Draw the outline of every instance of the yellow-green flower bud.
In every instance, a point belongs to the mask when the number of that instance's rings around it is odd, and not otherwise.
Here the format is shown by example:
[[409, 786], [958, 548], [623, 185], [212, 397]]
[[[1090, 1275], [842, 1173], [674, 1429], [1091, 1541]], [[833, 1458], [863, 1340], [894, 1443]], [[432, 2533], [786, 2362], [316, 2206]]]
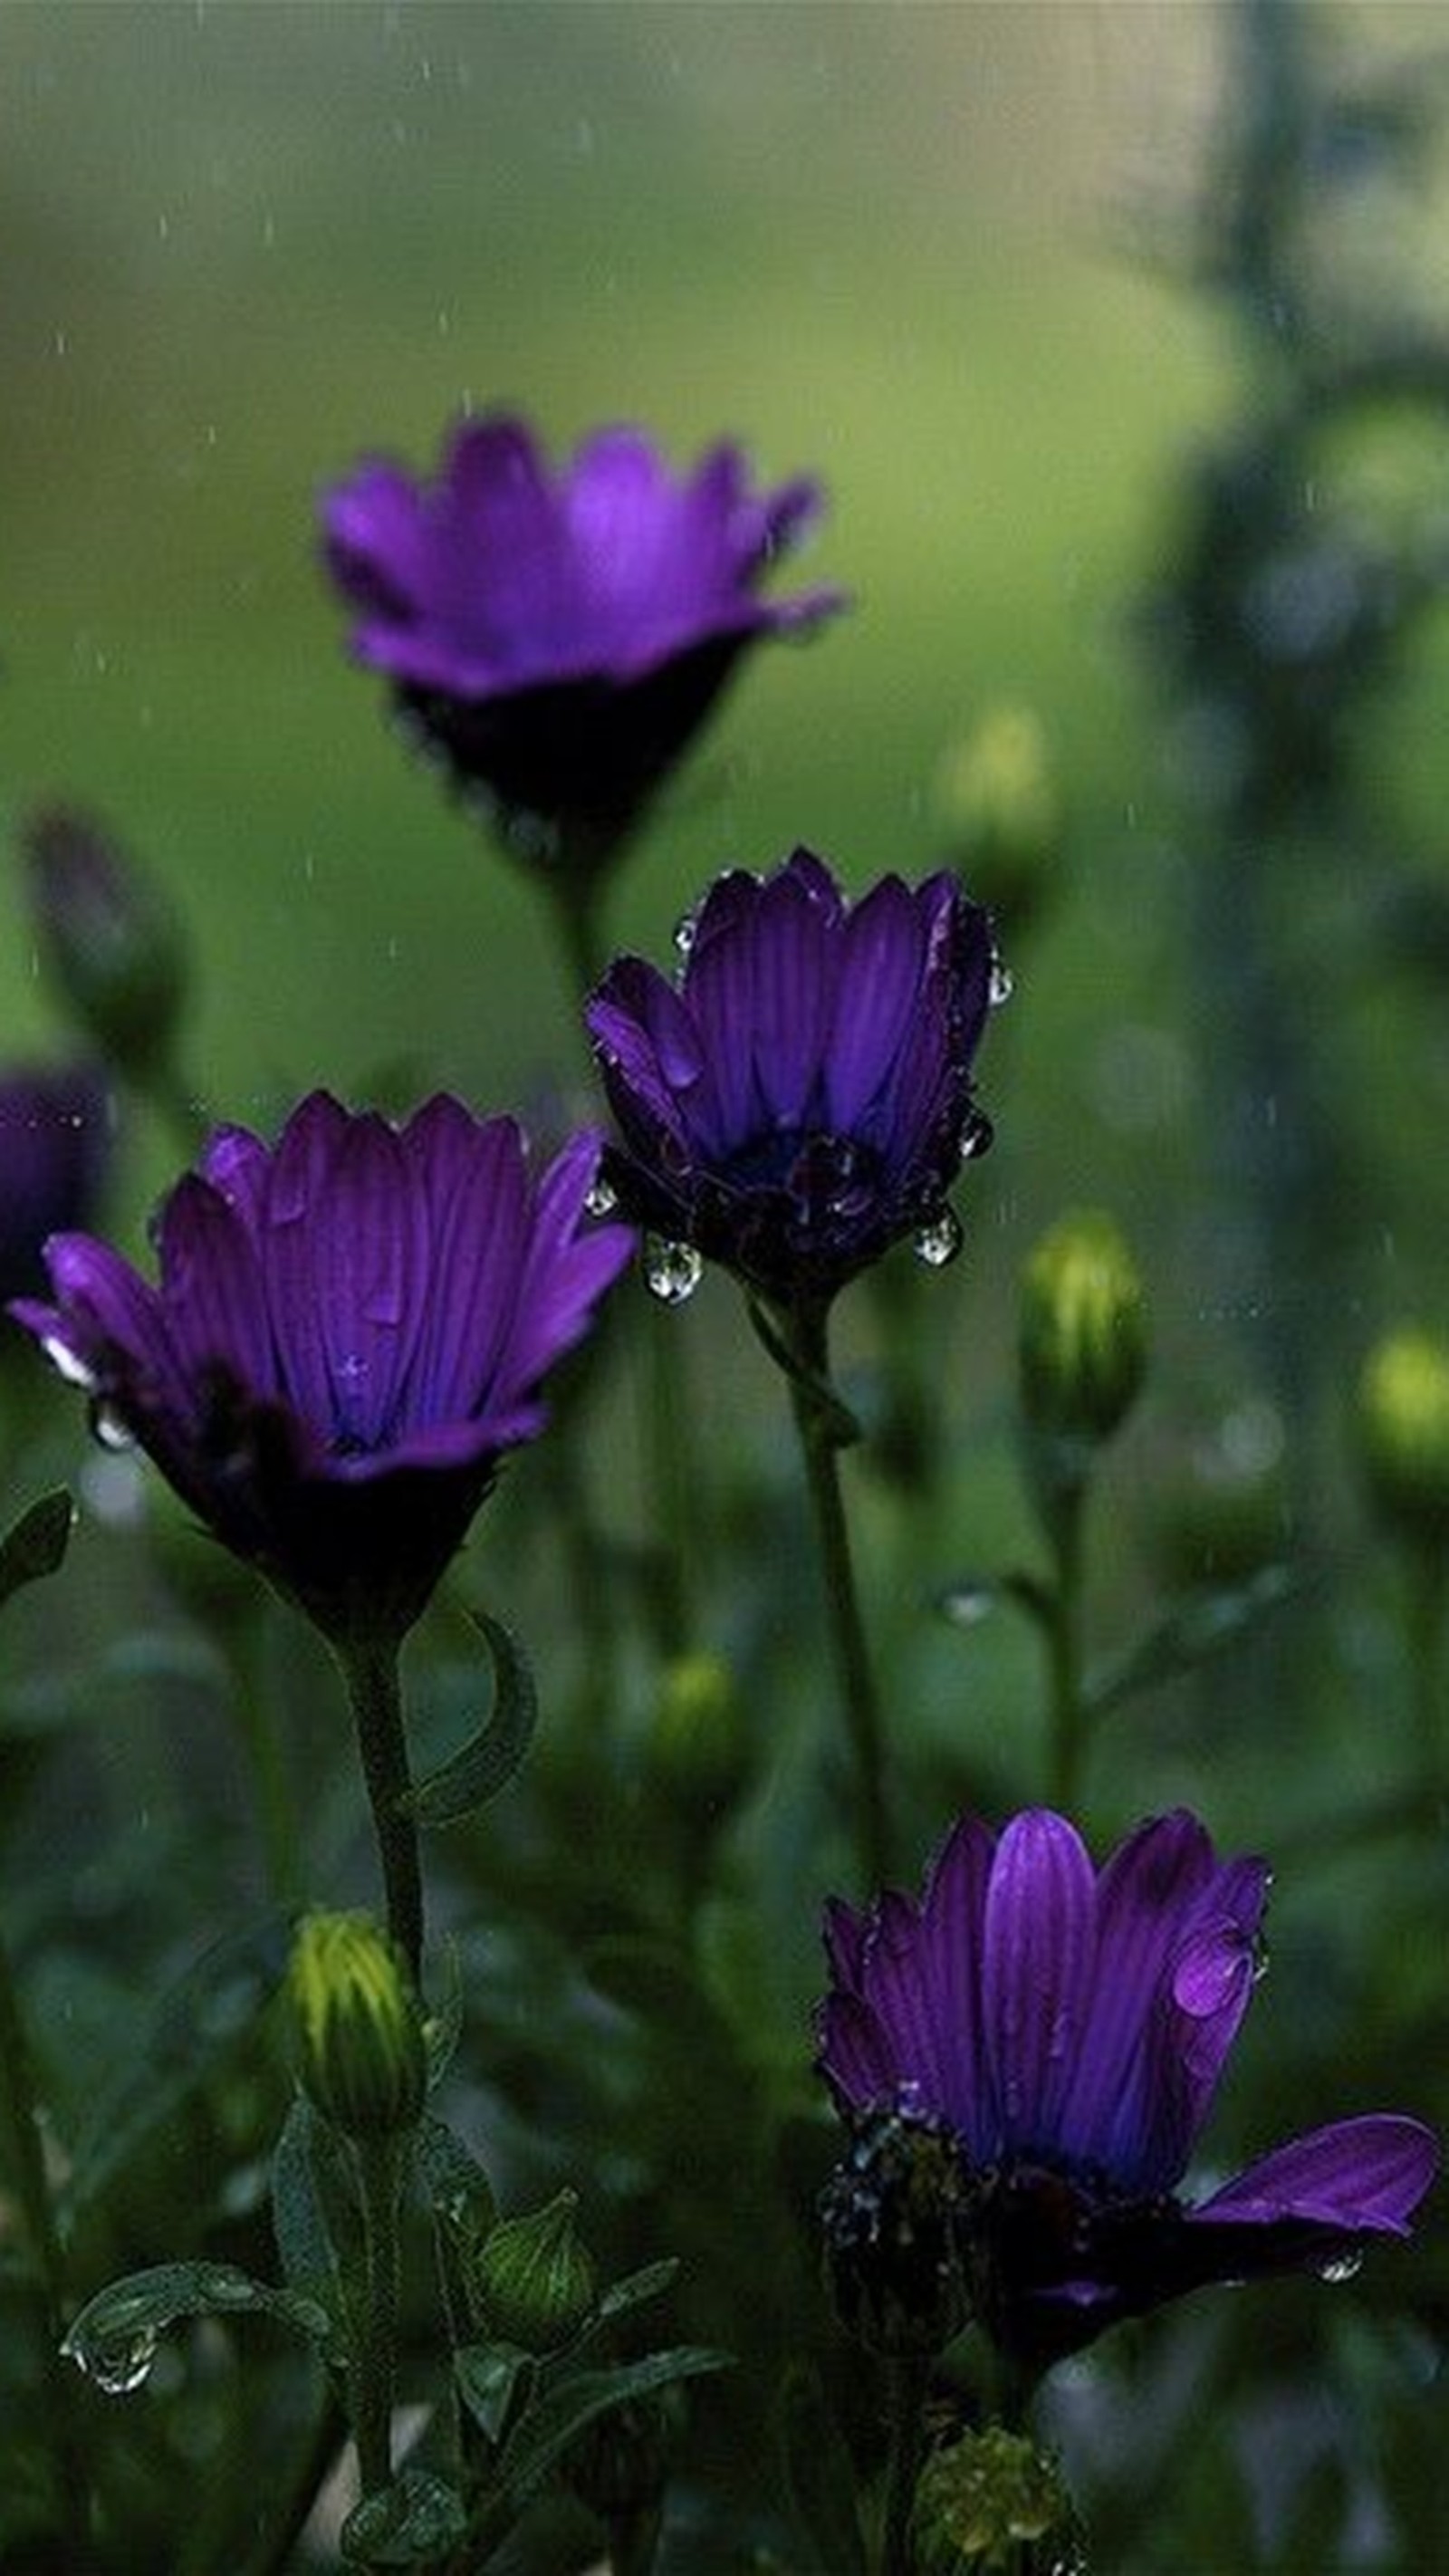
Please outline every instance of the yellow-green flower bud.
[[1093, 1445], [1107, 1440], [1123, 1422], [1142, 1385], [1147, 1359], [1146, 1307], [1141, 1279], [1129, 1249], [1114, 1222], [1100, 1211], [1077, 1211], [1065, 1217], [1042, 1238], [1028, 1259], [1022, 1282], [1019, 1343], [1021, 1399], [1028, 1422], [1051, 1437]]
[[1437, 1546], [1449, 1541], [1449, 1345], [1423, 1331], [1405, 1328], [1386, 1338], [1371, 1354], [1363, 1370], [1358, 1390], [1357, 1431], [1364, 1476], [1372, 1502], [1387, 1524], [1404, 1536]]
[[25, 832], [25, 848], [32, 908], [44, 961], [75, 1019], [123, 1071], [141, 1080], [167, 1062], [184, 998], [185, 962], [179, 922], [170, 901], [120, 850], [107, 831], [82, 814], [58, 807], [35, 816]]
[[676, 1658], [665, 1670], [646, 1745], [649, 1772], [671, 1805], [690, 1821], [715, 1825], [729, 1813], [748, 1784], [751, 1768], [749, 1738], [730, 1666], [715, 1654], [697, 1652]]
[[423, 2110], [427, 2076], [426, 2048], [418, 2000], [405, 1964], [395, 1945], [367, 1914], [317, 1912], [305, 1918], [296, 1937], [287, 1976], [287, 1993], [295, 2027], [299, 2081], [316, 2110], [340, 2131], [357, 2140], [380, 2139], [414, 2128]]
[[915, 2576], [1006, 2576], [1024, 2568], [1044, 2576], [1074, 2576], [1086, 2566], [1080, 2526], [1054, 2460], [1040, 2453], [1031, 2440], [994, 2425], [936, 2452], [926, 2463], [917, 2488], [912, 2529]]
[[988, 710], [966, 737], [948, 750], [938, 773], [937, 800], [952, 863], [959, 868], [973, 896], [991, 909], [1008, 932], [1020, 928], [1038, 913], [1049, 893], [1059, 860], [1063, 829], [1061, 805], [1044, 729], [1032, 710], [1004, 703]]
[[597, 2302], [596, 2266], [576, 2230], [577, 2194], [566, 2187], [543, 2209], [499, 2222], [487, 2237], [473, 2267], [473, 2286], [487, 2329], [498, 2338], [534, 2354], [543, 2354], [570, 2340], [589, 2319]]

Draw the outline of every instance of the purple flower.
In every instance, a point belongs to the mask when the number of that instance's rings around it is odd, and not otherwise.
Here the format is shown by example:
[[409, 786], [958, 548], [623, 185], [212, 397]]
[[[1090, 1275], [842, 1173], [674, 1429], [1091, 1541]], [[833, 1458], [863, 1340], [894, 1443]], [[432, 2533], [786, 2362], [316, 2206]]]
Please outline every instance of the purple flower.
[[852, 905], [822, 860], [800, 848], [767, 879], [734, 870], [717, 879], [687, 930], [687, 951], [676, 982], [634, 956], [617, 960], [587, 1007], [588, 1027], [623, 1141], [606, 1166], [625, 1212], [662, 1240], [719, 1260], [751, 1287], [787, 1305], [825, 1299], [898, 1240], [915, 1232], [925, 1259], [948, 1259], [958, 1239], [946, 1200], [964, 1157], [983, 1151], [991, 1130], [972, 1102], [971, 1066], [992, 993], [993, 955], [988, 919], [947, 872], [911, 888], [892, 874]]
[[1413, 2118], [1370, 2114], [1314, 2130], [1271, 2153], [1196, 2205], [1176, 2194], [1255, 1984], [1268, 1874], [1260, 1860], [1219, 1860], [1204, 1827], [1182, 1810], [1143, 1825], [1097, 1871], [1072, 1824], [1040, 1809], [1018, 1815], [997, 1838], [972, 1816], [960, 1819], [936, 1861], [919, 1904], [889, 1892], [866, 1914], [832, 1902], [825, 1931], [833, 1985], [819, 2011], [820, 2068], [854, 2127], [855, 2198], [835, 2192], [835, 2208], [853, 2210], [855, 2238], [881, 2136], [955, 2139], [967, 2188], [959, 2242], [972, 2305], [999, 2344], [1029, 2365], [1051, 2363], [1121, 2319], [1199, 2286], [1281, 2271], [1346, 2269], [1365, 2237], [1403, 2234], [1439, 2162], [1434, 2137]]
[[835, 591], [819, 589], [773, 605], [756, 595], [761, 576], [815, 515], [819, 490], [803, 478], [766, 495], [750, 492], [742, 453], [729, 443], [711, 450], [691, 475], [679, 481], [637, 428], [608, 428], [584, 443], [571, 465], [553, 475], [525, 423], [497, 414], [456, 428], [432, 487], [385, 460], [367, 461], [323, 502], [325, 559], [355, 611], [354, 654], [393, 682], [403, 709], [464, 782], [486, 792], [523, 856], [586, 870], [610, 857], [656, 783], [697, 728], [744, 650], [757, 637], [803, 628], [843, 603]]
[[296, 1108], [272, 1149], [242, 1127], [222, 1128], [164, 1204], [157, 1229], [160, 1285], [150, 1286], [109, 1246], [83, 1234], [58, 1234], [47, 1247], [54, 1306], [24, 1300], [13, 1309], [63, 1371], [91, 1389], [103, 1425], [133, 1436], [213, 1533], [294, 1597], [332, 1638], [403, 1633], [423, 1608], [508, 1449], [537, 1435], [544, 1418], [537, 1391], [548, 1367], [586, 1332], [594, 1305], [629, 1257], [628, 1232], [582, 1222], [600, 1151], [595, 1136], [577, 1135], [539, 1178], [532, 1175], [520, 1129], [506, 1116], [480, 1121], [449, 1096], [434, 1097], [401, 1128], [315, 1092]]
[[49, 1234], [84, 1221], [92, 1212], [109, 1150], [110, 1132], [106, 1095], [101, 1079], [89, 1068], [11, 1068], [0, 1076], [0, 1299], [6, 1300], [32, 1290], [44, 1282], [43, 1247]]

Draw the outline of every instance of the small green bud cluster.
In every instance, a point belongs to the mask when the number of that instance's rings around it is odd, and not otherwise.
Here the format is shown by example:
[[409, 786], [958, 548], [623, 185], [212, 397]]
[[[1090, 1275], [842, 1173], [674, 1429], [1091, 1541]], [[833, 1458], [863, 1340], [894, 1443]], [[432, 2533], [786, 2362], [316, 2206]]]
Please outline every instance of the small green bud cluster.
[[937, 803], [948, 842], [951, 863], [959, 868], [974, 898], [983, 903], [1007, 932], [1020, 931], [1043, 908], [1058, 870], [1062, 840], [1062, 810], [1044, 729], [1032, 709], [1003, 703], [987, 710], [970, 732], [947, 752], [938, 774]]
[[1449, 1346], [1422, 1330], [1405, 1328], [1384, 1339], [1368, 1357], [1358, 1388], [1357, 1423], [1359, 1453], [1370, 1500], [1386, 1525], [1399, 1536], [1437, 1550], [1449, 1543]]
[[1080, 2527], [1055, 2461], [1040, 2452], [1029, 2438], [992, 2425], [936, 2452], [927, 2462], [917, 2487], [912, 2530], [916, 2576], [997, 2576], [1079, 2576], [1086, 2564]]
[[366, 1913], [315, 1912], [304, 1919], [295, 1940], [287, 1976], [287, 1995], [293, 2019], [299, 2079], [312, 2106], [339, 2131], [358, 2142], [387, 2138], [415, 2128], [423, 2108], [427, 2084], [427, 2051], [418, 1999], [402, 1954]]
[[168, 1063], [185, 995], [185, 961], [181, 933], [171, 904], [95, 822], [65, 808], [54, 808], [35, 816], [24, 835], [31, 903], [44, 963], [77, 1023], [120, 1070], [142, 1084]]
[[1141, 1279], [1131, 1253], [1113, 1220], [1099, 1211], [1077, 1211], [1063, 1218], [1040, 1240], [1027, 1261], [1022, 1283], [1019, 1336], [1019, 1368], [1022, 1405], [1029, 1424], [1049, 1437], [1091, 1448], [1109, 1439], [1123, 1423], [1140, 1390], [1147, 1364], [1146, 1304]]

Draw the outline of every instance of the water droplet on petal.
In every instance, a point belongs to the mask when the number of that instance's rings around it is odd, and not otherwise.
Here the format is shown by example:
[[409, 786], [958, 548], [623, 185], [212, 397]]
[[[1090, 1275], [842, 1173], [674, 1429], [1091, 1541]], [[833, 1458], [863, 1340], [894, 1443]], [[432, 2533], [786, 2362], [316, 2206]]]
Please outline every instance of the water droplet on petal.
[[616, 1210], [618, 1203], [617, 1193], [611, 1183], [600, 1173], [590, 1185], [585, 1197], [584, 1204], [587, 1214], [595, 1218], [605, 1218]]
[[991, 962], [988, 989], [988, 1000], [991, 1007], [999, 1007], [1011, 999], [1014, 991], [1014, 977], [1010, 969], [999, 955], [993, 955]]
[[68, 2337], [61, 2347], [63, 2356], [73, 2361], [103, 2394], [114, 2396], [133, 2393], [145, 2384], [154, 2363], [158, 2337], [152, 2328], [143, 2328], [127, 2338], [93, 2343]]
[[113, 1403], [103, 1398], [97, 1398], [90, 1408], [90, 1428], [99, 1445], [114, 1453], [127, 1453], [136, 1446], [135, 1435]]
[[43, 1338], [41, 1347], [59, 1373], [67, 1382], [91, 1391], [97, 1383], [94, 1371], [58, 1336], [48, 1335]]
[[948, 1206], [918, 1230], [913, 1239], [913, 1248], [916, 1258], [926, 1266], [936, 1269], [944, 1268], [954, 1261], [962, 1248], [963, 1232], [960, 1221]]
[[988, 1150], [993, 1140], [993, 1130], [991, 1120], [981, 1113], [973, 1113], [962, 1134], [958, 1151], [961, 1165], [978, 1158]]
[[673, 933], [673, 944], [678, 956], [688, 959], [695, 942], [697, 923], [694, 913], [688, 911], [678, 920]]
[[1251, 1976], [1254, 1983], [1260, 1982], [1267, 1973], [1270, 1961], [1269, 1945], [1265, 1936], [1258, 1932], [1253, 1938], [1251, 1953]]
[[682, 1304], [694, 1293], [703, 1274], [703, 1258], [693, 1246], [650, 1234], [645, 1240], [644, 1253], [645, 1280], [650, 1293], [667, 1306]]
[[1326, 2284], [1339, 2285], [1352, 2281], [1361, 2270], [1363, 2258], [1361, 2250], [1349, 2248], [1330, 2258], [1319, 2267], [1318, 2277]]

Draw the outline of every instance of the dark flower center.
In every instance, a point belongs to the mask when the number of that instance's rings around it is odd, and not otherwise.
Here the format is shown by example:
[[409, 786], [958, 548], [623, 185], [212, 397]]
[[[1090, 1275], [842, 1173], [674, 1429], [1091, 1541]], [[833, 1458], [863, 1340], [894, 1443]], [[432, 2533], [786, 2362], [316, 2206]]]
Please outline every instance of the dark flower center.
[[729, 1182], [740, 1189], [779, 1189], [795, 1203], [802, 1222], [811, 1226], [854, 1221], [871, 1211], [879, 1193], [882, 1160], [876, 1151], [856, 1137], [794, 1124], [782, 1124], [756, 1135], [730, 1152], [724, 1169]]

